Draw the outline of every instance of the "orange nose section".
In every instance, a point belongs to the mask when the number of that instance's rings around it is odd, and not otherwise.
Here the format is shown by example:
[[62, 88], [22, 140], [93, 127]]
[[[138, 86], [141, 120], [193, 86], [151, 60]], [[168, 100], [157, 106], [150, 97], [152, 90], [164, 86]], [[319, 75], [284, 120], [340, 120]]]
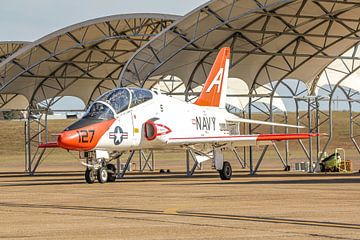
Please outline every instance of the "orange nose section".
[[58, 145], [62, 148], [69, 150], [88, 151], [95, 149], [100, 139], [110, 127], [116, 119], [108, 120], [83, 127], [78, 129], [66, 131], [62, 132], [58, 137]]

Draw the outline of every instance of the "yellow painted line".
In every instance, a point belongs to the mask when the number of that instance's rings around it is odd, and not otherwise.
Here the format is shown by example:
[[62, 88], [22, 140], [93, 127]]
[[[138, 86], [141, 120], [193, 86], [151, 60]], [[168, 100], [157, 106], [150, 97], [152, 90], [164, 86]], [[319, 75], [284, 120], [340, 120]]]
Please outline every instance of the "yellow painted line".
[[165, 214], [178, 214], [177, 211], [179, 209], [175, 208], [170, 208], [166, 209], [162, 212]]

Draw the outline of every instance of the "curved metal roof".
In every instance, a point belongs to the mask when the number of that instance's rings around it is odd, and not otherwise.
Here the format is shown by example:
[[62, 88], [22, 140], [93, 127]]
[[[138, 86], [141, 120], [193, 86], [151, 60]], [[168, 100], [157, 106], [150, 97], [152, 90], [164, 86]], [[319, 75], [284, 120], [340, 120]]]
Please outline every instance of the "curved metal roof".
[[[26, 107], [28, 103], [26, 99], [22, 96], [20, 96], [16, 94], [0, 94], [0, 106], [7, 109], [18, 108], [24, 108]], [[21, 41], [1, 41], [0, 44], [0, 63], [13, 54], [25, 45], [30, 43], [31, 42]]]
[[[11, 56], [0, 63], [0, 93], [17, 94], [25, 96], [33, 107], [42, 100], [52, 99], [56, 96], [77, 96], [87, 104], [104, 91], [114, 87], [121, 71], [126, 62], [135, 51], [154, 36], [170, 25], [179, 16], [158, 14], [125, 14], [94, 19], [70, 26], [50, 34], [24, 47]], [[51, 106], [54, 100], [46, 103]]]
[[25, 45], [30, 43], [31, 42], [21, 41], [0, 41], [0, 63], [3, 61], [12, 54], [19, 50], [19, 49]]
[[[165, 30], [155, 38], [138, 50], [128, 62], [119, 79], [121, 85], [134, 85], [150, 87], [155, 83], [151, 79], [161, 76], [174, 75], [183, 80], [189, 93], [204, 82], [219, 49], [224, 46], [228, 46], [232, 49], [230, 76], [242, 79], [248, 84], [251, 94], [256, 94], [256, 89], [260, 86], [271, 85], [273, 95], [277, 87], [283, 79], [298, 79], [304, 81], [312, 90], [321, 72], [335, 59], [348, 59], [347, 55], [339, 57], [359, 41], [360, 28], [358, 19], [360, 14], [360, 2], [343, 0], [334, 1], [320, 0], [269, 0], [265, 1], [245, 0], [213, 0], [199, 7]], [[279, 80], [274, 87], [271, 81]]]

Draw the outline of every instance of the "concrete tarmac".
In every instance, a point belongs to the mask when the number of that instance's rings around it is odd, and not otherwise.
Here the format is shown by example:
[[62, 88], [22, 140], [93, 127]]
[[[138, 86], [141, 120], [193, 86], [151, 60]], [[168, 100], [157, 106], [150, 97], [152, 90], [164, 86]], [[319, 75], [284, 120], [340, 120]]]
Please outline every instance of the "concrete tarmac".
[[183, 173], [159, 174], [128, 174], [125, 179], [113, 183], [97, 184], [84, 184], [83, 173], [78, 171], [68, 172], [44, 172], [31, 177], [15, 172], [0, 172], [0, 239], [85, 239], [89, 238], [116, 239], [327, 239], [360, 239], [360, 174], [333, 174], [321, 175], [299, 174], [267, 171], [251, 177], [245, 172], [236, 172], [231, 181], [221, 181], [215, 172], [196, 173], [193, 177], [185, 177]]

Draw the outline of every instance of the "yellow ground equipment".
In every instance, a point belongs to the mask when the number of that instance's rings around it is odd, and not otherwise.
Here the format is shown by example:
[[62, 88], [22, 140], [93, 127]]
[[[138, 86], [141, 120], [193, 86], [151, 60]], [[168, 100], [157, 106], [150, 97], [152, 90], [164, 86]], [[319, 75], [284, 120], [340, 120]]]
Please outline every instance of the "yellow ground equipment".
[[329, 155], [331, 156], [326, 156], [326, 153], [324, 153], [324, 156], [320, 164], [321, 173], [322, 172], [350, 172], [352, 169], [352, 164], [351, 160], [345, 160], [345, 150], [342, 148], [336, 148], [334, 154]]

